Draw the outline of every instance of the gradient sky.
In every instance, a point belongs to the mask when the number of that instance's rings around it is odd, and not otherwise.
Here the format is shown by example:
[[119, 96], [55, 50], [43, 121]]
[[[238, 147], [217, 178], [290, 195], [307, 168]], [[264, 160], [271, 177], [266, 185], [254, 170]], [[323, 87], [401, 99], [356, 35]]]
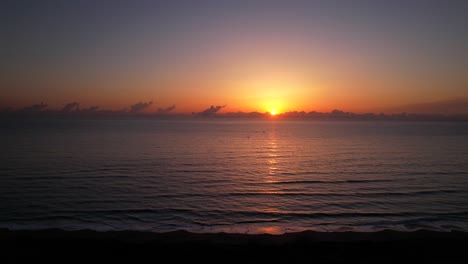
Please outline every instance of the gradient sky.
[[176, 111], [182, 113], [202, 110], [211, 105], [228, 105], [221, 111], [268, 111], [275, 108], [280, 112], [296, 110], [313, 111], [326, 111], [336, 108], [356, 112], [385, 110], [404, 105], [464, 98], [468, 98], [468, 1], [275, 1], [202, 1], [1, 1], [0, 46], [0, 106], [18, 108], [43, 101], [53, 108], [61, 108], [66, 103], [77, 100], [84, 107], [95, 105], [108, 109], [121, 109], [140, 101], [154, 101], [153, 108], [177, 105]]

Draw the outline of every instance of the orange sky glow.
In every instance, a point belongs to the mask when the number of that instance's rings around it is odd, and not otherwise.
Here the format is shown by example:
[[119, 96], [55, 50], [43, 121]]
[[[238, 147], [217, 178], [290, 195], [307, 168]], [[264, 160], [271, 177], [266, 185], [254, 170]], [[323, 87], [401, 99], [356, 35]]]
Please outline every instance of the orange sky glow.
[[[466, 24], [463, 8], [442, 8], [438, 6], [405, 6], [404, 11], [390, 4], [367, 3], [361, 8], [354, 7], [358, 3], [337, 5], [325, 2], [309, 3], [305, 2], [265, 3], [254, 1], [250, 4], [221, 3], [202, 3], [198, 6], [170, 4], [148, 6], [138, 3], [127, 3], [123, 7], [108, 5], [101, 14], [97, 4], [89, 3], [77, 9], [71, 3], [59, 7], [37, 6], [30, 10], [11, 10], [11, 21], [2, 22], [1, 30], [13, 30], [17, 33], [7, 44], [5, 59], [1, 61], [0, 88], [0, 108], [10, 107], [18, 109], [42, 102], [46, 103], [50, 109], [61, 109], [66, 103], [79, 102], [81, 107], [98, 106], [102, 109], [118, 110], [125, 109], [138, 102], [154, 102], [145, 111], [151, 111], [175, 105], [174, 113], [188, 113], [200, 111], [212, 105], [226, 105], [218, 112], [268, 112], [274, 109], [279, 113], [290, 111], [329, 111], [337, 109], [359, 113], [403, 111], [402, 106], [442, 101], [461, 100], [468, 106], [468, 76], [466, 69], [468, 39], [465, 34]], [[432, 17], [434, 7], [441, 17]], [[453, 111], [464, 113], [467, 106]], [[83, 23], [81, 17], [88, 17], [87, 23]]]

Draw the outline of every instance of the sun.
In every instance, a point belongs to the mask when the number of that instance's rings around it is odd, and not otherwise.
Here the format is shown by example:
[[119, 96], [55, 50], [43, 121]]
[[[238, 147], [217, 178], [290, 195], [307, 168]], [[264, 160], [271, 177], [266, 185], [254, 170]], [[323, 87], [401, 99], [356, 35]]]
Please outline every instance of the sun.
[[270, 114], [273, 116], [277, 115], [277, 111], [275, 109], [271, 109], [273, 110], [270, 110]]

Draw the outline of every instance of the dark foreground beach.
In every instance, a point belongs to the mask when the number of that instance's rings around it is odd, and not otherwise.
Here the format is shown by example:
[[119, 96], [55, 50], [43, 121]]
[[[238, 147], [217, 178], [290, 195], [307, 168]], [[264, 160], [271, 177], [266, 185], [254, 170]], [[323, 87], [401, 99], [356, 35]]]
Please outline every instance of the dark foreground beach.
[[412, 232], [383, 231], [372, 233], [343, 232], [327, 233], [309, 231], [279, 235], [253, 235], [218, 233], [214, 234], [200, 234], [183, 231], [159, 233], [129, 231], [113, 232], [100, 232], [88, 230], [78, 231], [47, 230], [35, 231], [12, 231], [0, 228], [1, 263], [30, 263], [40, 261], [46, 263], [140, 263], [165, 263], [177, 261], [230, 262], [234, 261], [259, 262], [269, 261], [284, 262], [331, 263], [398, 263], [403, 261], [417, 263], [468, 263], [468, 232], [438, 232], [421, 230]]

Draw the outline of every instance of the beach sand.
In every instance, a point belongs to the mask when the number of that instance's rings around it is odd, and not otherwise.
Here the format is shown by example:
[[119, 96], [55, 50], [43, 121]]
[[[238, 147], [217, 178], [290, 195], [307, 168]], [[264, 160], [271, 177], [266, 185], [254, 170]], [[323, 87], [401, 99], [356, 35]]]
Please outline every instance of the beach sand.
[[125, 231], [100, 232], [88, 230], [76, 231], [65, 231], [56, 229], [32, 231], [12, 231], [0, 228], [0, 237], [1, 263], [36, 263], [40, 261], [46, 263], [172, 263], [176, 261], [188, 261], [196, 263], [214, 262], [218, 263], [231, 262], [258, 262], [345, 263], [398, 263], [402, 262], [425, 263], [468, 263], [468, 233], [456, 231], [450, 232], [438, 232], [422, 230], [411, 232], [403, 232], [386, 230], [372, 233], [342, 232], [329, 233], [308, 231], [278, 235], [263, 234], [257, 235], [218, 233], [208, 233], [202, 234], [179, 231], [164, 233]]

